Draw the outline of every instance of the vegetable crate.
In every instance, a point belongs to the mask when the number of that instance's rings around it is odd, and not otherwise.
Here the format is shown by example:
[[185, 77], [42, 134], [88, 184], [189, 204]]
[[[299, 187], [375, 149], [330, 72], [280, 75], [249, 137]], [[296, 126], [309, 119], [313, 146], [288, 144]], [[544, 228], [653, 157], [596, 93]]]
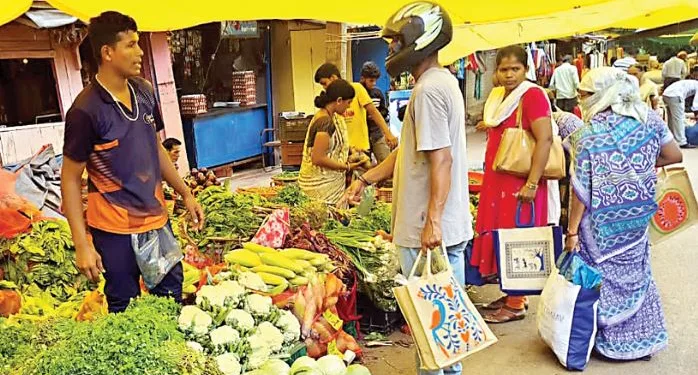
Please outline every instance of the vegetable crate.
[[283, 142], [301, 142], [305, 141], [307, 130], [312, 119], [312, 117], [291, 118], [286, 118], [280, 115], [279, 122], [279, 139]]
[[370, 299], [364, 293], [359, 293], [357, 299], [357, 313], [361, 316], [360, 325], [360, 329], [362, 333], [367, 334], [373, 332], [377, 332], [386, 335], [391, 333], [397, 329], [405, 322], [400, 311], [390, 312], [386, 312], [376, 307]]
[[304, 142], [282, 142], [281, 149], [281, 156], [282, 165], [285, 166], [293, 165], [294, 166], [300, 166], [302, 162], [303, 150]]
[[387, 203], [392, 203], [392, 193], [393, 189], [391, 188], [378, 188], [376, 191], [376, 197], [379, 201]]

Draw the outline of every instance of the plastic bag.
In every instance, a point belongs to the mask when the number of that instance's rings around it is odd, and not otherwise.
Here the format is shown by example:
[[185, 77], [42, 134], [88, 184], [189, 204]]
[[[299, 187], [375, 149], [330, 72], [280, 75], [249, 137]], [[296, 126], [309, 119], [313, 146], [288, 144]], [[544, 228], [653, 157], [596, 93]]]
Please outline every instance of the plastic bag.
[[169, 224], [158, 230], [155, 230], [140, 234], [133, 234], [131, 237], [132, 245], [136, 258], [137, 263], [142, 275], [146, 288], [151, 289], [157, 286], [169, 272], [176, 265], [183, 259], [183, 255], [177, 241], [174, 236]]
[[3, 220], [0, 220], [0, 238], [10, 239], [15, 237], [20, 234], [28, 232], [32, 223], [39, 220], [42, 215], [38, 208], [28, 201], [16, 194], [14, 185], [16, 181], [16, 175], [7, 171], [0, 169], [0, 216]]
[[563, 252], [558, 259], [557, 264], [560, 274], [565, 277], [565, 279], [574, 284], [586, 289], [596, 289], [600, 288], [602, 281], [602, 274], [596, 269], [590, 266], [576, 253]]

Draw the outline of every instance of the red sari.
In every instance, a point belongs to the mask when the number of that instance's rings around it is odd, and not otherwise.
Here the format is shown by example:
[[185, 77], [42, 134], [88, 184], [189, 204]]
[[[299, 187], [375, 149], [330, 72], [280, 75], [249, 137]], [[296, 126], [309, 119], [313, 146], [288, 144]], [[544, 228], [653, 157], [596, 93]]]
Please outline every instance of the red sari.
[[[481, 275], [486, 276], [492, 275], [497, 273], [496, 257], [494, 252], [493, 235], [492, 230], [515, 228], [515, 216], [518, 202], [516, 195], [526, 182], [527, 179], [493, 171], [493, 163], [505, 129], [517, 126], [516, 121], [516, 110], [515, 112], [500, 125], [489, 130], [485, 159], [485, 171], [483, 181], [483, 187], [480, 197], [476, 227], [477, 236], [474, 243], [471, 265], [478, 267]], [[535, 88], [531, 88], [522, 97], [522, 128], [530, 131], [532, 122], [542, 117], [551, 117], [549, 100], [542, 90]], [[547, 182], [541, 178], [534, 201], [535, 211], [535, 226], [547, 226], [548, 207], [547, 200]], [[527, 223], [531, 220], [531, 205], [523, 205], [522, 210], [521, 221]]]

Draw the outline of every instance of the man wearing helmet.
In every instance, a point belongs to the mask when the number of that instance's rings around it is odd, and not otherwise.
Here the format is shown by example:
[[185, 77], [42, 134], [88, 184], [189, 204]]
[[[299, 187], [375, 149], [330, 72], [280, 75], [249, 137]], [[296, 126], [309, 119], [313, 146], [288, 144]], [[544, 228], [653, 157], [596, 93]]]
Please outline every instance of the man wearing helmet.
[[[381, 34], [391, 43], [385, 66], [392, 77], [410, 70], [416, 81], [404, 119], [399, 147], [382, 163], [359, 178], [347, 191], [344, 199], [356, 201], [365, 187], [393, 177], [393, 241], [398, 246], [400, 263], [403, 274], [409, 273], [420, 252], [425, 252], [445, 246], [455, 276], [462, 285], [465, 281], [464, 250], [473, 236], [469, 209], [464, 100], [455, 77], [438, 62], [438, 51], [450, 43], [452, 36], [452, 25], [448, 14], [438, 5], [428, 2], [415, 2], [403, 7], [389, 19]], [[433, 374], [461, 374], [460, 363]], [[419, 369], [419, 374], [431, 374]]]
[[[385, 98], [380, 89], [375, 86], [380, 75], [380, 71], [377, 65], [372, 61], [367, 61], [362, 65], [360, 82], [367, 91], [375, 106], [381, 114], [383, 118], [387, 119], [388, 115], [388, 110]], [[377, 124], [371, 118], [367, 118], [370, 145], [371, 151], [375, 156], [378, 163], [382, 163], [389, 155], [391, 151], [391, 147], [387, 143], [381, 127]], [[396, 138], [390, 133], [392, 143], [396, 146], [397, 142]]]

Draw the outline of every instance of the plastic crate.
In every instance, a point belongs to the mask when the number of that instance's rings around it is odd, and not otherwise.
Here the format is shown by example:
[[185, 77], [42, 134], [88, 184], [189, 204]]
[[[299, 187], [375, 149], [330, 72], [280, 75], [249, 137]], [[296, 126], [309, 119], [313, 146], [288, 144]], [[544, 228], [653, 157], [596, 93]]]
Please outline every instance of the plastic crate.
[[357, 313], [361, 316], [360, 325], [360, 329], [363, 334], [367, 334], [372, 332], [376, 332], [387, 335], [398, 329], [402, 325], [404, 324], [404, 319], [400, 310], [393, 312], [386, 312], [377, 308], [369, 298], [362, 293], [359, 293], [357, 299]]
[[378, 188], [376, 191], [376, 196], [377, 200], [383, 202], [388, 203], [392, 203], [392, 188]]
[[313, 117], [297, 118], [291, 118], [279, 117], [279, 139], [283, 142], [294, 142], [305, 141], [307, 130]]

